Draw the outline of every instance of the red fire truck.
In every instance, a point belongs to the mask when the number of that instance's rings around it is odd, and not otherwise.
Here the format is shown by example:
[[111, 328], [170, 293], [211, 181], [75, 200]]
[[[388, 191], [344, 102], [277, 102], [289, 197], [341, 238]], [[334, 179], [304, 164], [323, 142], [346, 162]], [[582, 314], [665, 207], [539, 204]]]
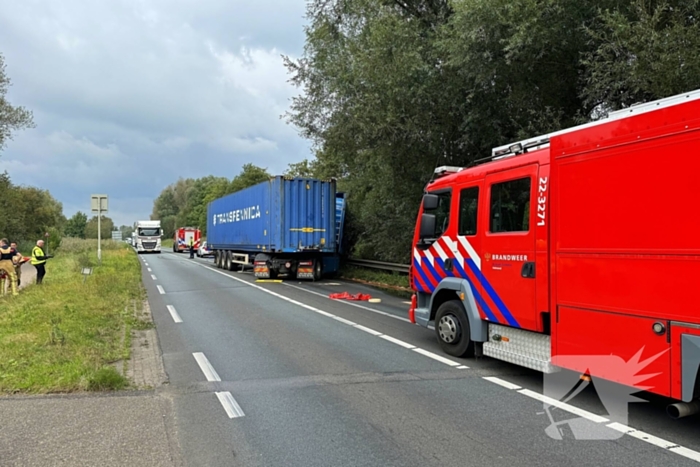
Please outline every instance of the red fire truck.
[[173, 248], [173, 252], [189, 252], [190, 240], [191, 238], [194, 242], [195, 251], [199, 248], [201, 237], [201, 233], [200, 229], [193, 227], [181, 227], [176, 230], [174, 235]]
[[700, 298], [700, 197], [697, 190], [700, 183], [700, 90], [614, 112], [598, 121], [493, 149], [492, 155], [468, 168], [440, 167], [426, 187], [416, 227], [410, 277], [414, 295], [408, 317], [423, 327], [433, 323], [441, 349], [452, 356], [488, 356], [547, 373], [568, 369], [586, 377], [593, 376], [674, 399], [668, 413], [677, 418], [700, 411]]

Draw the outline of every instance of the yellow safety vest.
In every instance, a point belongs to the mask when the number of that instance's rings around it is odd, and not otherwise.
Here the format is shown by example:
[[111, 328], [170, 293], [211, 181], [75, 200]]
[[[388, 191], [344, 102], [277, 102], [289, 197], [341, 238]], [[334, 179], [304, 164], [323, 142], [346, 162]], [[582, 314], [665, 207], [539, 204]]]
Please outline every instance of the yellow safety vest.
[[46, 260], [38, 260], [37, 257], [41, 257], [45, 256], [45, 255], [43, 251], [40, 247], [36, 246], [35, 246], [32, 251], [32, 255], [31, 264], [33, 265], [37, 265], [42, 264], [46, 262]]

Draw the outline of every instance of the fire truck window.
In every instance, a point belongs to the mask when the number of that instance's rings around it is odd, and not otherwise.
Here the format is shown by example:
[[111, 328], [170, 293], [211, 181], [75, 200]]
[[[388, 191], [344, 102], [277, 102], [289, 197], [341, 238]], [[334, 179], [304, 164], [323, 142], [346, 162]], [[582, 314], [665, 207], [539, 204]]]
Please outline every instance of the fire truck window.
[[491, 186], [491, 202], [490, 231], [494, 233], [505, 232], [525, 232], [529, 231], [530, 206], [531, 182], [530, 178], [526, 178], [495, 184]]
[[478, 187], [474, 187], [461, 190], [460, 197], [459, 235], [466, 236], [471, 236], [476, 235], [477, 229], [477, 212], [479, 191]]
[[437, 238], [444, 234], [448, 227], [450, 214], [451, 192], [444, 192], [442, 193], [435, 193], [439, 196], [438, 208], [434, 210], [425, 210], [424, 213], [433, 214], [436, 216], [436, 230], [434, 238]]

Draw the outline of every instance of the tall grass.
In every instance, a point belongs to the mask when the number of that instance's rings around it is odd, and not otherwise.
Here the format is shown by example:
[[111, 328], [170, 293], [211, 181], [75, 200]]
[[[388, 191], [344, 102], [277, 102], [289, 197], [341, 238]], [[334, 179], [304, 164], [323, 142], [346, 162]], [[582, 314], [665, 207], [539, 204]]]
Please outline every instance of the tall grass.
[[[130, 328], [139, 325], [133, 313], [133, 303], [140, 304], [145, 295], [141, 283], [141, 268], [135, 252], [122, 242], [102, 241], [102, 266], [97, 266], [97, 241], [65, 238], [53, 259], [47, 262], [47, 273], [42, 286], [31, 285], [21, 291], [19, 296], [0, 298], [0, 393], [40, 393], [122, 388], [127, 384], [124, 378], [109, 363], [130, 358]], [[81, 268], [93, 267], [92, 275], [82, 278]]]

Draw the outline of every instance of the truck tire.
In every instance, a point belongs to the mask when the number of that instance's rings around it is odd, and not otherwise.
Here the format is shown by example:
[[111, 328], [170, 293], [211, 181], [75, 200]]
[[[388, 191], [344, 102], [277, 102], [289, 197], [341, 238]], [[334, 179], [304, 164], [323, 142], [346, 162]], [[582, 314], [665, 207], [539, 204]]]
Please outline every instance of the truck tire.
[[439, 307], [436, 314], [434, 323], [436, 335], [440, 346], [444, 352], [452, 356], [459, 357], [474, 356], [474, 345], [470, 338], [470, 327], [463, 305], [457, 300], [452, 300], [444, 303]]
[[227, 270], [232, 271], [234, 271], [236, 266], [236, 264], [233, 259], [233, 254], [232, 254], [229, 252], [227, 256], [228, 257]]
[[221, 259], [220, 251], [218, 250], [217, 249], [214, 253], [214, 263], [215, 267], [220, 269], [221, 267], [220, 259]]
[[317, 281], [321, 280], [323, 274], [322, 267], [322, 261], [321, 259], [317, 259], [314, 263], [313, 268], [313, 281]]

